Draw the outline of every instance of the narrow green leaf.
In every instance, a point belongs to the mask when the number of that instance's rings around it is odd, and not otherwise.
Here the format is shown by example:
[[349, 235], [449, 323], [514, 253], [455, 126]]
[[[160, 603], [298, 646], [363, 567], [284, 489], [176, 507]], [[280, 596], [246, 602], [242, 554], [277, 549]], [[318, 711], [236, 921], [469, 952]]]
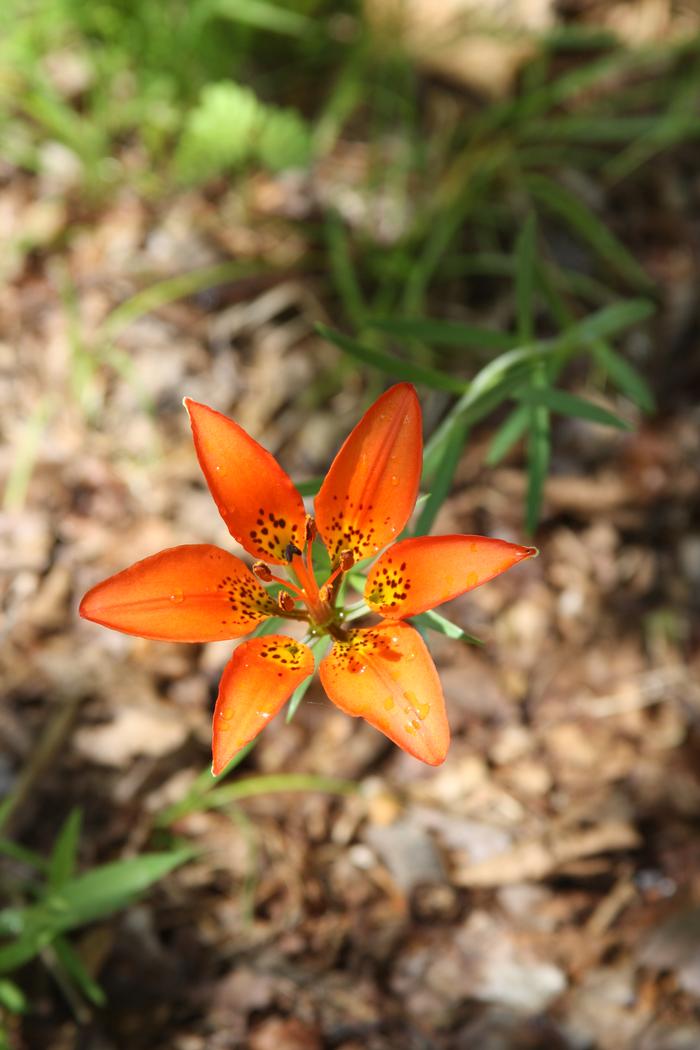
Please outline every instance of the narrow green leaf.
[[539, 204], [563, 220], [605, 261], [633, 286], [648, 289], [652, 286], [651, 279], [624, 245], [614, 235], [609, 228], [582, 200], [558, 183], [544, 175], [533, 173], [526, 176], [526, 185]]
[[[0, 980], [0, 1005], [12, 1013], [22, 1013], [26, 1012], [28, 1005], [26, 998], [20, 987], [6, 977]], [[0, 1031], [0, 1039], [3, 1035]]]
[[401, 339], [412, 339], [432, 345], [500, 350], [512, 348], [516, 341], [512, 335], [494, 330], [452, 321], [438, 320], [427, 318], [370, 318], [365, 322], [367, 327], [381, 330]]
[[346, 314], [356, 328], [363, 327], [366, 312], [366, 307], [353, 262], [347, 233], [343, 222], [335, 212], [329, 212], [325, 227], [331, 271]]
[[[545, 482], [548, 473], [551, 451], [549, 410], [543, 405], [531, 405], [528, 444], [528, 483], [526, 499], [526, 526], [529, 534], [533, 534], [539, 521]], [[543, 370], [539, 369], [535, 376], [535, 385], [543, 387], [547, 384]]]
[[0, 854], [7, 856], [14, 860], [39, 870], [44, 870], [47, 866], [46, 860], [38, 854], [22, 846], [7, 839], [0, 839]]
[[590, 344], [595, 340], [607, 338], [617, 335], [622, 331], [649, 318], [655, 311], [655, 305], [648, 300], [637, 299], [635, 300], [625, 300], [610, 304], [574, 323], [571, 328], [559, 337], [559, 343], [565, 343], [570, 337], [582, 344]]
[[469, 423], [457, 416], [454, 423], [450, 428], [448, 435], [442, 447], [440, 458], [435, 468], [430, 494], [418, 517], [414, 531], [414, 535], [425, 535], [429, 532], [442, 505], [450, 490], [463, 448], [467, 440], [469, 429]]
[[100, 336], [107, 340], [112, 340], [138, 318], [179, 299], [243, 278], [270, 272], [270, 268], [261, 268], [260, 263], [232, 261], [205, 267], [158, 281], [138, 292], [118, 305], [106, 318], [101, 327]]
[[590, 314], [573, 324], [558, 336], [506, 351], [487, 364], [479, 371], [470, 384], [469, 393], [473, 396], [494, 384], [502, 374], [515, 366], [535, 362], [549, 355], [562, 353], [571, 354], [578, 348], [590, 346], [601, 338], [610, 337], [648, 317], [655, 308], [647, 300], [627, 300], [612, 304]]
[[104, 1006], [107, 1000], [104, 992], [100, 986], [92, 977], [86, 968], [80, 956], [67, 939], [58, 936], [53, 942], [52, 946], [57, 959], [66, 974], [88, 1000], [98, 1007]]
[[0, 974], [11, 973], [32, 959], [51, 939], [51, 935], [34, 926], [24, 932], [21, 936], [11, 943], [0, 947]]
[[474, 387], [457, 402], [431, 437], [425, 446], [423, 475], [424, 482], [432, 484], [443, 453], [444, 445], [450, 439], [451, 428], [460, 423], [466, 427], [472, 427], [515, 393], [526, 379], [529, 370], [522, 367], [518, 367], [501, 379], [479, 393], [474, 392]]
[[632, 429], [632, 424], [606, 409], [594, 403], [559, 389], [543, 386], [520, 391], [517, 398], [530, 406], [543, 406], [562, 415], [581, 418], [594, 422], [626, 430]]
[[171, 871], [191, 858], [194, 851], [187, 849], [179, 849], [174, 851], [146, 854], [106, 864], [73, 879], [63, 885], [59, 893], [48, 899], [46, 903], [51, 909], [54, 929], [58, 932], [65, 931], [106, 916], [130, 903], [133, 899], [146, 891]]
[[479, 646], [484, 646], [483, 641], [471, 635], [447, 618], [433, 610], [430, 610], [411, 618], [411, 623], [419, 627], [424, 627], [460, 641]]
[[295, 37], [301, 37], [318, 32], [318, 23], [302, 13], [268, 0], [245, 0], [244, 4], [236, 0], [212, 0], [209, 9], [210, 13], [216, 14], [255, 28]]
[[320, 335], [337, 346], [356, 360], [376, 368], [395, 379], [423, 384], [433, 389], [444, 390], [455, 393], [463, 393], [466, 383], [436, 370], [397, 358], [377, 349], [363, 345], [323, 324], [317, 323], [316, 328]]
[[294, 691], [290, 699], [286, 714], [286, 721], [288, 725], [291, 722], [297, 710], [313, 681], [321, 660], [330, 647], [331, 641], [328, 637], [320, 637], [309, 643], [313, 652], [315, 669], [313, 673], [298, 686]]
[[512, 410], [495, 433], [492, 439], [486, 457], [486, 464], [491, 467], [498, 464], [527, 430], [530, 418], [529, 408], [525, 405], [520, 405]]
[[522, 343], [530, 342], [534, 335], [534, 316], [535, 306], [534, 302], [536, 267], [536, 224], [535, 213], [531, 211], [528, 215], [517, 239], [515, 251], [516, 257], [515, 293], [517, 334]]
[[593, 345], [593, 353], [597, 361], [606, 371], [610, 379], [619, 390], [625, 394], [644, 411], [651, 413], [655, 408], [655, 401], [653, 393], [643, 376], [623, 357], [617, 353], [604, 341], [599, 341]]
[[291, 722], [298, 708], [305, 696], [313, 681], [314, 675], [312, 674], [307, 677], [294, 691], [289, 701], [289, 704], [286, 712], [285, 719], [287, 723]]
[[244, 799], [260, 795], [292, 791], [317, 791], [344, 795], [357, 793], [357, 785], [352, 781], [312, 774], [296, 774], [291, 773], [254, 776], [234, 783], [218, 787], [208, 794], [201, 808], [219, 808]]
[[56, 840], [49, 862], [48, 875], [48, 884], [55, 889], [61, 887], [75, 872], [77, 857], [78, 844], [82, 820], [82, 812], [78, 807], [70, 812], [63, 825]]

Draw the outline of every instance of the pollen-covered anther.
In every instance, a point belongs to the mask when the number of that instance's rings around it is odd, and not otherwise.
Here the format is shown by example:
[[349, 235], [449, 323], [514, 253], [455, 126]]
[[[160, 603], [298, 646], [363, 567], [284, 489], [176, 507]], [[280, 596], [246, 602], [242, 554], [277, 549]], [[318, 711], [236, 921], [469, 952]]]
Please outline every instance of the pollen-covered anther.
[[272, 573], [269, 567], [264, 562], [258, 561], [252, 565], [252, 570], [258, 579], [266, 583], [272, 581]]
[[318, 534], [318, 531], [315, 520], [312, 515], [307, 515], [305, 521], [305, 543], [312, 543]]
[[353, 551], [349, 549], [345, 549], [340, 551], [339, 560], [339, 565], [341, 572], [346, 573], [355, 565], [355, 557]]
[[295, 607], [295, 600], [289, 592], [285, 591], [280, 591], [277, 597], [279, 607], [282, 611], [287, 612], [293, 611]]

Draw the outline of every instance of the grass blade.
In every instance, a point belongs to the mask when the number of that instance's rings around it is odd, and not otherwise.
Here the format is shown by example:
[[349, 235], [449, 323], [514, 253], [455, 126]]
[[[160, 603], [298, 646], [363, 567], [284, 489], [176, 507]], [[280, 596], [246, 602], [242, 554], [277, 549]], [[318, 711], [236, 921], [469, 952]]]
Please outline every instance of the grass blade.
[[395, 379], [422, 384], [432, 389], [443, 390], [454, 393], [463, 393], [466, 384], [462, 381], [430, 368], [399, 359], [382, 351], [364, 345], [332, 329], [325, 324], [317, 323], [316, 328], [320, 335], [363, 364], [372, 366]]
[[506, 418], [493, 436], [485, 461], [487, 465], [492, 467], [498, 464], [527, 430], [530, 419], [530, 412], [527, 405], [518, 405]]
[[526, 186], [538, 204], [561, 219], [625, 280], [633, 286], [648, 290], [652, 287], [651, 279], [628, 250], [610, 230], [606, 224], [578, 198], [559, 183], [541, 174], [531, 174], [526, 177]]
[[428, 344], [453, 347], [472, 347], [478, 349], [503, 350], [512, 348], [517, 343], [512, 335], [459, 322], [421, 318], [382, 318], [378, 317], [366, 320], [367, 327], [380, 330], [401, 339], [414, 339]]
[[542, 386], [523, 391], [518, 394], [518, 399], [531, 406], [543, 406], [552, 411], [562, 415], [580, 418], [593, 422], [625, 430], [632, 430], [632, 424], [608, 410], [595, 403], [558, 389]]

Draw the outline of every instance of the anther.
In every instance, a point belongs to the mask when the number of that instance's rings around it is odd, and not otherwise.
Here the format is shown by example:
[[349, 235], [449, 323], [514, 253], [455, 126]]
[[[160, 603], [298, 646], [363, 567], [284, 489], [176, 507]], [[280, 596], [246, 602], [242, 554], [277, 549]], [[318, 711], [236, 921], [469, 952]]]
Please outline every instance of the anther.
[[289, 563], [291, 563], [295, 554], [300, 556], [302, 552], [295, 544], [290, 542], [285, 548], [283, 553], [286, 561]]
[[348, 572], [355, 565], [355, 558], [352, 550], [346, 549], [341, 551], [339, 557], [339, 567], [341, 572], [344, 573]]
[[252, 570], [258, 579], [264, 582], [270, 582], [272, 579], [272, 573], [269, 567], [263, 562], [259, 561], [252, 564]]
[[318, 532], [315, 520], [311, 515], [307, 515], [305, 521], [305, 543], [312, 543]]
[[286, 612], [290, 612], [294, 610], [295, 605], [295, 601], [291, 594], [286, 591], [279, 591], [277, 598], [280, 609]]

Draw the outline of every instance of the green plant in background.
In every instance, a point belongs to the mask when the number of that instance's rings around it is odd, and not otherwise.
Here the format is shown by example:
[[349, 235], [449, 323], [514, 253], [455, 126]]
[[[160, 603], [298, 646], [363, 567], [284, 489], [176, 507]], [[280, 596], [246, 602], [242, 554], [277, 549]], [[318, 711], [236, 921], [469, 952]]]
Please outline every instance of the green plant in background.
[[79, 1010], [81, 997], [98, 1006], [105, 1003], [104, 993], [91, 976], [68, 936], [85, 925], [103, 919], [128, 906], [172, 870], [194, 856], [192, 849], [180, 847], [119, 860], [96, 867], [82, 875], [76, 872], [81, 813], [75, 809], [63, 824], [48, 860], [8, 839], [0, 839], [0, 853], [18, 865], [18, 876], [4, 879], [6, 895], [15, 903], [0, 910], [0, 1005], [13, 1012], [23, 1012], [29, 1006], [19, 984], [10, 975], [38, 956], [55, 979], [71, 1005]]
[[235, 170], [244, 165], [254, 163], [274, 171], [292, 167], [305, 167], [309, 162], [311, 151], [311, 135], [306, 123], [296, 111], [266, 105], [260, 102], [251, 90], [230, 82], [206, 85], [198, 105], [188, 114], [175, 157], [175, 168], [180, 177], [189, 182], [198, 182], [227, 170]]
[[[567, 392], [556, 384], [573, 355], [587, 354], [591, 363], [602, 367], [613, 385], [645, 411], [653, 409], [653, 397], [644, 379], [629, 362], [612, 348], [611, 340], [627, 328], [648, 318], [654, 305], [642, 299], [616, 302], [576, 320], [540, 261], [537, 249], [535, 217], [531, 212], [518, 239], [515, 254], [515, 332], [505, 334], [488, 328], [426, 318], [365, 318], [366, 331], [390, 336], [402, 343], [461, 348], [469, 352], [493, 352], [493, 357], [467, 381], [404, 357], [400, 358], [375, 344], [352, 339], [322, 324], [318, 331], [352, 357], [387, 374], [423, 384], [436, 390], [460, 395], [426, 445], [423, 484], [431, 491], [414, 526], [417, 536], [429, 531], [450, 489], [459, 458], [472, 427], [507, 403], [515, 404], [493, 436], [487, 458], [488, 465], [496, 465], [520, 439], [526, 439], [528, 472], [526, 519], [529, 530], [533, 532], [539, 519], [544, 481], [548, 471], [551, 444], [550, 413], [579, 418], [627, 430], [631, 423], [598, 403]], [[556, 336], [537, 339], [534, 326], [541, 299], [559, 330]]]
[[[76, 809], [69, 814], [58, 834], [49, 859], [6, 837], [0, 837], [0, 857], [5, 857], [6, 871], [1, 880], [3, 896], [13, 902], [0, 910], [0, 1050], [3, 1046], [2, 1009], [12, 1014], [29, 1012], [31, 1006], [18, 975], [24, 966], [38, 958], [55, 981], [78, 1019], [86, 1019], [85, 1003], [100, 1007], [107, 1002], [103, 991], [90, 972], [70, 936], [91, 923], [102, 921], [129, 907], [169, 873], [196, 855], [192, 848], [175, 844], [170, 849], [142, 854], [99, 865], [81, 874], [76, 871], [82, 812]], [[220, 783], [251, 753], [252, 743], [237, 754], [220, 776], [214, 777], [208, 768], [196, 779], [181, 800], [164, 809], [156, 818], [155, 825], [160, 836], [185, 814], [215, 808], [224, 811], [240, 828], [248, 845], [250, 874], [243, 887], [245, 912], [250, 913], [255, 883], [254, 870], [257, 850], [255, 829], [237, 804], [244, 799], [281, 792], [317, 791], [347, 795], [358, 790], [353, 782], [310, 774], [281, 774], [245, 777], [228, 785]], [[0, 826], [11, 807], [7, 803], [0, 814]]]

